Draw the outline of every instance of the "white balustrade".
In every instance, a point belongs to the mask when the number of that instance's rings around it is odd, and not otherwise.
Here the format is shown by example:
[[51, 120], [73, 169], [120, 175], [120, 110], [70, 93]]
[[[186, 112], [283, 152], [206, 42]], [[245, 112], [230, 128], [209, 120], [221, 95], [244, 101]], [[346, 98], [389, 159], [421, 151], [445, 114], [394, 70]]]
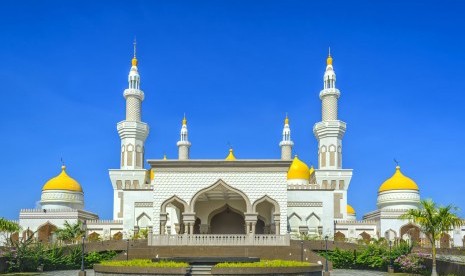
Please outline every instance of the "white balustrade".
[[193, 235], [185, 234], [183, 235], [152, 235], [152, 239], [149, 239], [149, 245], [156, 246], [288, 246], [290, 243], [290, 235], [251, 235], [229, 234], [195, 234]]

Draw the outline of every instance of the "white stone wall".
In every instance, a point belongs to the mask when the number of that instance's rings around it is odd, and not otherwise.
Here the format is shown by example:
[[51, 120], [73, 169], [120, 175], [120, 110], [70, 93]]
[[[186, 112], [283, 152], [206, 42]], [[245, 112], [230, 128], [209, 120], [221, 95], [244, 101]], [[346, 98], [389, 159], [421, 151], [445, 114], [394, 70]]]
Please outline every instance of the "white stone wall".
[[280, 233], [286, 233], [287, 217], [286, 219], [287, 209], [287, 186], [286, 184], [287, 172], [241, 172], [237, 171], [213, 172], [166, 172], [161, 171], [156, 173], [152, 183], [154, 188], [153, 199], [154, 204], [153, 213], [154, 220], [153, 221], [154, 233], [159, 233], [160, 222], [159, 218], [160, 214], [161, 204], [166, 200], [175, 195], [189, 204], [196, 193], [201, 190], [209, 187], [221, 180], [230, 186], [241, 191], [247, 195], [252, 205], [257, 200], [266, 195], [277, 201], [280, 206]]
[[289, 222], [290, 222], [291, 231], [294, 232], [298, 231], [299, 226], [310, 226], [308, 220], [313, 213], [320, 218], [320, 224], [323, 228], [322, 231], [322, 235], [333, 236], [334, 218], [334, 206], [333, 191], [309, 190], [287, 190], [288, 209], [287, 212], [288, 218], [292, 217]]

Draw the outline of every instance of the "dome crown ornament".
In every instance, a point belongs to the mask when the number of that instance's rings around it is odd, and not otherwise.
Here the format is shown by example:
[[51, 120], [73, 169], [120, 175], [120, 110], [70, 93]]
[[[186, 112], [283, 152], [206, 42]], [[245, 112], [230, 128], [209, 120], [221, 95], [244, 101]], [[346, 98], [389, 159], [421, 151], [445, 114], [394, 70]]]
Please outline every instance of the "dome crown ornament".
[[418, 191], [419, 189], [417, 184], [410, 178], [406, 176], [401, 172], [400, 168], [397, 164], [395, 173], [381, 185], [378, 192], [380, 193], [382, 192], [394, 190], [414, 190]]
[[46, 182], [42, 189], [43, 191], [48, 190], [63, 190], [79, 192], [83, 192], [81, 185], [74, 179], [69, 176], [66, 172], [66, 166], [63, 165], [61, 168], [62, 170], [60, 174]]

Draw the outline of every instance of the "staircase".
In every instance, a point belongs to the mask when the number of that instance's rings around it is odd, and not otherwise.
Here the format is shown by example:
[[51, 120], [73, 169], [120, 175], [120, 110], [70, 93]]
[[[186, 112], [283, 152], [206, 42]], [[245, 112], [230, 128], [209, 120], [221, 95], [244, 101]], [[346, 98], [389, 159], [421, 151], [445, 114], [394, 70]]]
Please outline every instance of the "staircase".
[[195, 264], [190, 267], [190, 275], [194, 276], [197, 275], [212, 275], [211, 272], [211, 270], [213, 266], [211, 265], [210, 265]]

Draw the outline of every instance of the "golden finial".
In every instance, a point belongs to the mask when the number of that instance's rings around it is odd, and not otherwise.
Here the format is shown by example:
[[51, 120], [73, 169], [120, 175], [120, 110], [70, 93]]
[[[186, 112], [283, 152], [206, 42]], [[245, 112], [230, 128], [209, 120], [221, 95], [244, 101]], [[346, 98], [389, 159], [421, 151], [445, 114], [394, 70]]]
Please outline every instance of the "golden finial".
[[138, 65], [138, 61], [136, 57], [136, 38], [134, 38], [133, 46], [134, 48], [134, 55], [132, 61], [132, 66], [136, 66]]
[[285, 126], [287, 124], [289, 124], [289, 120], [287, 112], [286, 111], [286, 116], [284, 122]]
[[327, 65], [332, 65], [333, 60], [331, 56], [330, 48], [329, 46], [328, 52]]
[[182, 125], [185, 126], [187, 125], [187, 121], [185, 113], [184, 112], [184, 116], [182, 121]]
[[62, 164], [61, 169], [64, 170], [66, 169], [65, 162], [64, 164], [63, 158], [61, 158], [61, 162]]
[[165, 153], [163, 156], [163, 160], [167, 160], [167, 157]]
[[225, 160], [228, 161], [232, 161], [236, 160], [236, 157], [234, 155], [233, 149], [234, 148], [230, 147], [228, 156], [227, 156]]

